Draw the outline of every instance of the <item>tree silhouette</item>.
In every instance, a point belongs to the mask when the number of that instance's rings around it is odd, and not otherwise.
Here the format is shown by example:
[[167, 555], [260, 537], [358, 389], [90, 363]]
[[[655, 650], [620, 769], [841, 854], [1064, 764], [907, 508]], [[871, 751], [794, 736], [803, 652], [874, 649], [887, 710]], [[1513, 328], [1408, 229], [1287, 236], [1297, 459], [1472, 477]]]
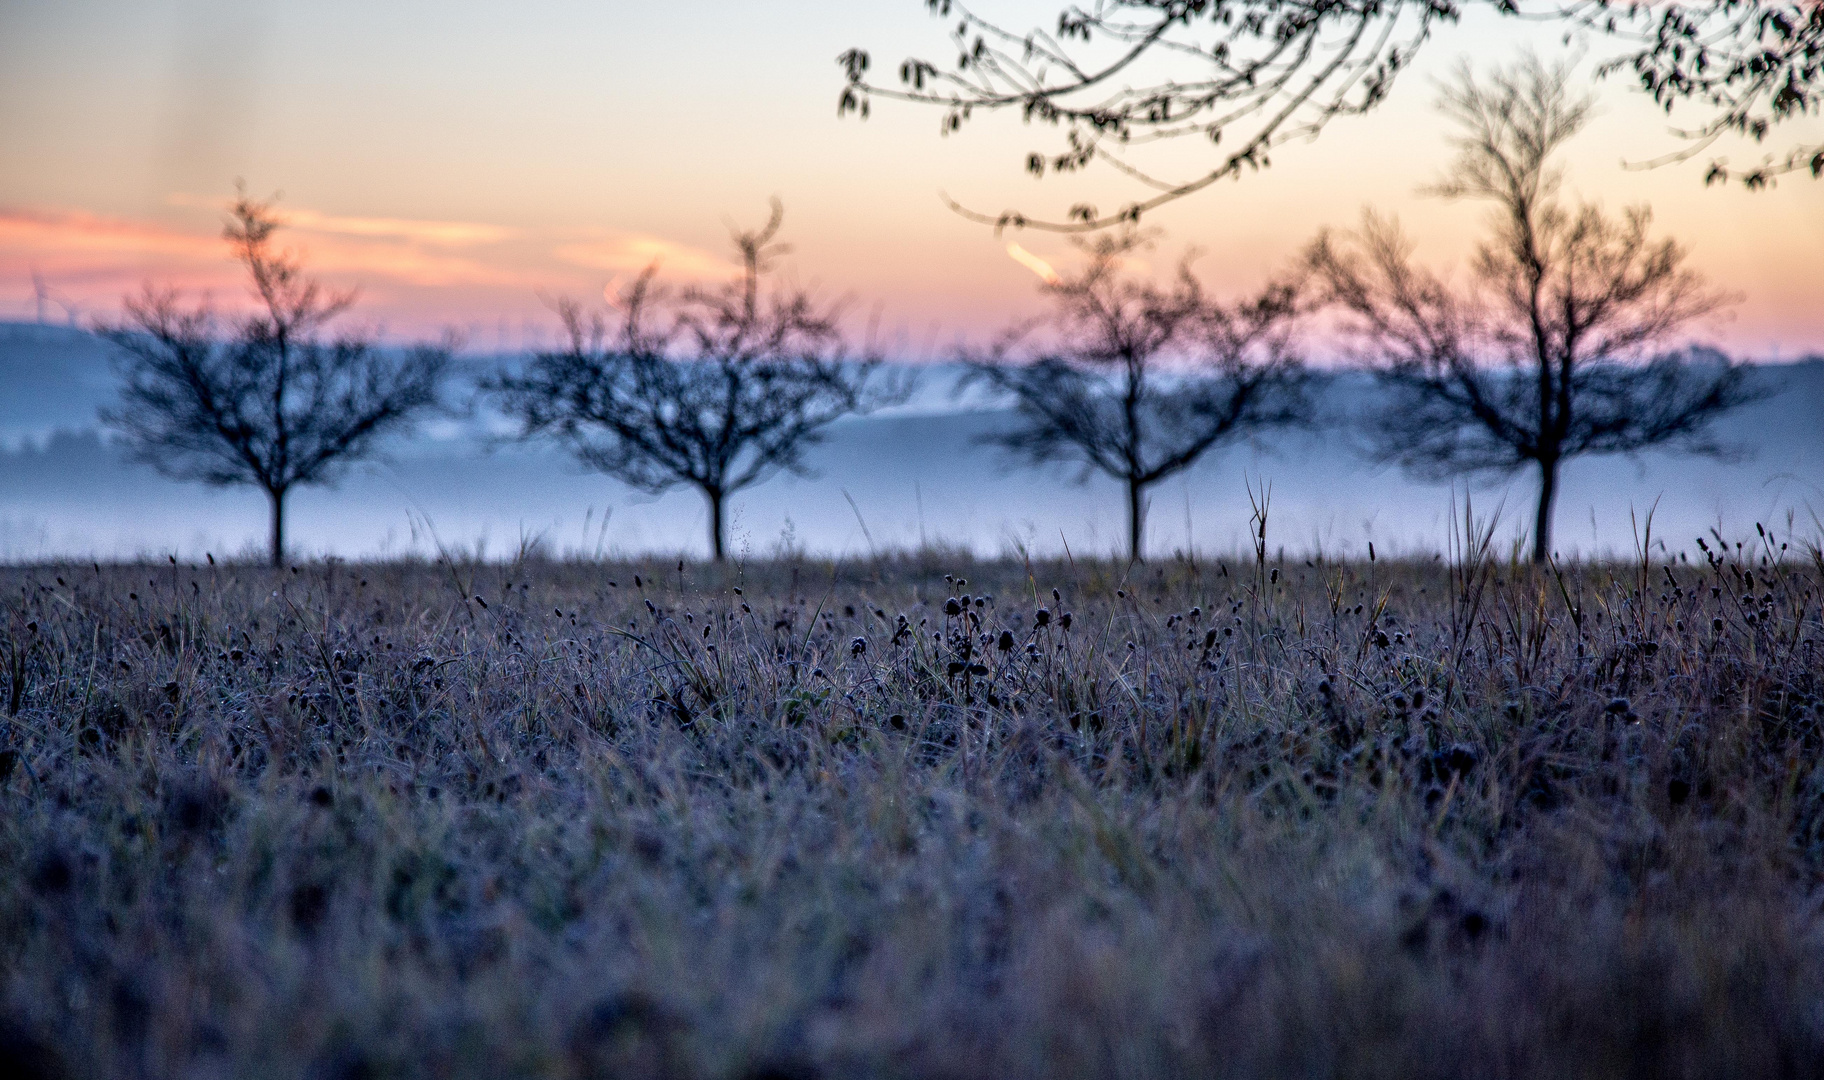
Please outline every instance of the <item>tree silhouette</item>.
[[1302, 423], [1310, 417], [1302, 361], [1293, 351], [1290, 338], [1299, 314], [1298, 288], [1275, 283], [1250, 300], [1227, 306], [1209, 298], [1185, 264], [1167, 288], [1121, 276], [1120, 261], [1144, 241], [1134, 229], [1104, 234], [1082, 246], [1090, 257], [1080, 274], [1048, 281], [1042, 288], [1054, 307], [1047, 340], [1027, 346], [1028, 331], [1014, 331], [983, 356], [967, 357], [971, 379], [1011, 397], [1020, 425], [986, 440], [1035, 465], [1055, 462], [1080, 464], [1084, 478], [1098, 470], [1125, 484], [1130, 559], [1142, 560], [1146, 489], [1191, 465], [1208, 450], [1263, 430]]
[[[1564, 20], [1629, 43], [1632, 50], [1601, 70], [1633, 69], [1643, 89], [1664, 106], [1694, 98], [1716, 114], [1693, 135], [1705, 146], [1725, 130], [1763, 136], [1769, 123], [1813, 112], [1824, 92], [1824, 9], [1814, 0], [1704, 0], [1698, 4], [1651, 5], [1632, 0], [1102, 0], [1060, 8], [1054, 29], [1011, 29], [951, 0], [925, 0], [933, 15], [953, 22], [954, 61], [942, 64], [912, 56], [899, 64], [897, 81], [873, 79], [871, 53], [854, 47], [837, 58], [846, 73], [837, 112], [868, 116], [875, 96], [936, 107], [946, 135], [978, 113], [1009, 112], [1063, 130], [1063, 148], [1025, 154], [1025, 166], [1034, 175], [1074, 171], [1100, 160], [1133, 178], [1148, 194], [1111, 211], [1079, 203], [1058, 219], [1019, 212], [980, 213], [951, 202], [952, 209], [980, 222], [1063, 231], [1088, 231], [1136, 221], [1146, 212], [1249, 170], [1266, 167], [1275, 146], [1314, 135], [1333, 117], [1366, 113], [1385, 99], [1394, 81], [1437, 29], [1479, 5], [1494, 13]], [[1156, 178], [1138, 167], [1129, 153], [1134, 147], [1176, 138], [1205, 139], [1214, 150], [1211, 165], [1186, 178]], [[1824, 171], [1824, 147], [1799, 146], [1786, 158], [1742, 175], [1752, 184], [1793, 168]]]
[[275, 250], [271, 239], [282, 223], [270, 203], [251, 200], [243, 192], [234, 203], [223, 235], [250, 276], [258, 310], [236, 321], [224, 341], [208, 301], [186, 309], [177, 290], [147, 285], [140, 297], [126, 299], [127, 321], [97, 329], [120, 350], [120, 405], [102, 412], [103, 421], [125, 438], [133, 457], [174, 478], [216, 485], [256, 485], [270, 501], [270, 561], [275, 568], [283, 564], [286, 497], [293, 487], [334, 483], [350, 464], [372, 457], [383, 437], [402, 431], [438, 402], [440, 384], [450, 364], [451, 346], [422, 346], [391, 354], [358, 334], [322, 341], [324, 327], [353, 305], [355, 293], [325, 291], [292, 254]]
[[728, 497], [783, 471], [807, 474], [803, 453], [822, 439], [829, 424], [903, 397], [905, 386], [880, 378], [878, 358], [852, 355], [839, 328], [837, 306], [820, 304], [805, 290], [767, 289], [765, 278], [785, 246], [774, 242], [783, 220], [783, 207], [774, 199], [771, 217], [761, 229], [731, 233], [742, 264], [739, 277], [722, 288], [692, 288], [670, 297], [657, 285], [655, 266], [621, 292], [619, 325], [611, 333], [608, 318], [568, 300], [556, 304], [569, 343], [561, 350], [537, 353], [521, 371], [500, 370], [484, 385], [500, 408], [519, 425], [520, 439], [554, 439], [586, 465], [655, 496], [683, 484], [697, 489], [708, 503], [710, 552], [718, 563], [726, 556], [725, 508]]
[[1739, 364], [1694, 365], [1671, 353], [1641, 359], [1725, 301], [1684, 265], [1684, 251], [1673, 241], [1651, 237], [1648, 209], [1633, 207], [1617, 220], [1591, 204], [1569, 205], [1560, 197], [1561, 173], [1550, 165], [1551, 156], [1586, 123], [1592, 103], [1566, 92], [1565, 73], [1533, 58], [1480, 82], [1464, 69], [1441, 96], [1440, 107], [1460, 128], [1455, 162], [1436, 193], [1492, 201], [1491, 236], [1476, 252], [1472, 282], [1458, 288], [1412, 262], [1410, 245], [1393, 223], [1369, 214], [1359, 235], [1321, 235], [1306, 256], [1328, 300], [1346, 313], [1358, 354], [1374, 363], [1392, 398], [1369, 423], [1375, 456], [1432, 478], [1537, 467], [1540, 477], [1532, 558], [1548, 559], [1560, 465], [1573, 457], [1675, 446], [1695, 453], [1722, 453], [1708, 432], [1715, 417], [1755, 397]]

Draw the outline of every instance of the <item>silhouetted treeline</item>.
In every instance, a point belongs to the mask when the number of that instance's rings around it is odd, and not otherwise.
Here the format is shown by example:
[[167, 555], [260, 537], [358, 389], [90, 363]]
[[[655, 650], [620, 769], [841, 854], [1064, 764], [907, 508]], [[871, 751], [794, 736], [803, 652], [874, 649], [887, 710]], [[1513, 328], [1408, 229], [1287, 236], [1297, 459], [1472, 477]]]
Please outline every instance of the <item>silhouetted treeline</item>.
[[[1346, 426], [1365, 435], [1371, 454], [1428, 478], [1538, 470], [1533, 557], [1549, 558], [1559, 467], [1574, 457], [1660, 447], [1720, 455], [1713, 420], [1757, 396], [1731, 359], [1696, 366], [1672, 351], [1694, 322], [1729, 302], [1689, 268], [1677, 242], [1653, 236], [1644, 206], [1620, 215], [1562, 198], [1554, 155], [1586, 122], [1591, 101], [1567, 90], [1567, 70], [1529, 59], [1481, 78], [1464, 70], [1440, 97], [1459, 153], [1437, 193], [1489, 202], [1494, 209], [1469, 282], [1456, 286], [1414, 262], [1397, 225], [1371, 215], [1360, 234], [1321, 233], [1297, 265], [1245, 300], [1209, 297], [1186, 261], [1166, 285], [1132, 277], [1124, 262], [1150, 238], [1132, 226], [1083, 244], [1085, 265], [1042, 286], [1052, 311], [981, 351], [962, 351], [972, 382], [1010, 404], [1019, 423], [991, 440], [1030, 466], [1067, 462], [1125, 485], [1129, 557], [1142, 560], [1147, 489], [1217, 447], [1273, 429]], [[782, 471], [806, 474], [804, 454], [837, 421], [903, 399], [911, 386], [884, 373], [879, 354], [848, 342], [838, 306], [771, 281], [783, 211], [777, 201], [765, 226], [732, 234], [741, 269], [726, 285], [667, 290], [654, 266], [621, 293], [612, 316], [566, 300], [556, 304], [568, 344], [487, 374], [480, 397], [515, 422], [517, 438], [555, 441], [585, 465], [650, 494], [688, 485], [706, 498], [711, 556], [726, 556], [726, 499]], [[259, 486], [272, 503], [271, 561], [283, 560], [284, 495], [295, 486], [328, 483], [444, 402], [450, 344], [390, 352], [357, 335], [325, 340], [325, 329], [355, 298], [326, 290], [271, 241], [280, 224], [270, 205], [240, 197], [224, 234], [252, 281], [256, 310], [222, 331], [214, 314], [153, 286], [127, 304], [128, 322], [102, 330], [122, 353], [122, 403], [103, 414], [141, 459], [180, 479]], [[1319, 328], [1341, 318], [1350, 357], [1381, 382], [1385, 405], [1352, 416], [1320, 415], [1308, 402], [1303, 358]]]

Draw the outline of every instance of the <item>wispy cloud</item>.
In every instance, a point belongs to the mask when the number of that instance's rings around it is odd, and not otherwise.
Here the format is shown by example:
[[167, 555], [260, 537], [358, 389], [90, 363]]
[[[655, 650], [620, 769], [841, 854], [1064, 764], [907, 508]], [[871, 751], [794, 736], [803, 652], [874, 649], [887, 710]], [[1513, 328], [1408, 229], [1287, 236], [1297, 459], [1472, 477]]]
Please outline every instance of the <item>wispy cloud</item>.
[[219, 239], [174, 230], [150, 223], [105, 217], [74, 210], [41, 211], [0, 207], [0, 255], [26, 256], [40, 260], [66, 261], [72, 257], [90, 259], [96, 256], [141, 259], [147, 256], [177, 257], [185, 259], [220, 258], [223, 252]]
[[696, 248], [649, 235], [614, 232], [606, 230], [589, 230], [583, 238], [559, 244], [552, 252], [557, 258], [573, 265], [616, 273], [637, 273], [656, 263], [669, 274], [693, 278], [721, 277], [729, 273], [731, 266], [727, 261]]
[[[227, 249], [218, 233], [181, 230], [146, 221], [106, 217], [76, 210], [31, 210], [0, 208], [0, 266], [16, 270], [26, 265], [89, 278], [144, 272], [147, 263], [165, 263], [187, 272], [220, 267], [223, 277], [230, 276]], [[523, 275], [476, 258], [450, 253], [447, 247], [511, 237], [512, 230], [466, 223], [393, 221], [389, 219], [342, 218], [296, 210], [288, 216], [294, 226], [308, 219], [312, 226], [299, 229], [312, 270], [368, 278], [381, 278], [419, 286], [470, 285], [527, 286]]]
[[1028, 251], [1017, 243], [1010, 242], [1006, 249], [1009, 256], [1015, 261], [1030, 270], [1048, 284], [1056, 284], [1060, 277], [1050, 263]]
[[302, 230], [346, 236], [391, 239], [448, 247], [481, 245], [498, 243], [518, 237], [518, 230], [486, 223], [333, 216], [306, 210], [294, 210], [283, 215], [289, 225]]
[[472, 285], [523, 286], [527, 281], [517, 272], [477, 259], [426, 250], [411, 244], [325, 236], [308, 245], [305, 253], [312, 268], [321, 271], [358, 277], [379, 277], [419, 286]]
[[[447, 247], [469, 246], [499, 243], [519, 237], [520, 230], [490, 223], [336, 215], [281, 204], [274, 209], [286, 228], [314, 233], [401, 241]], [[183, 193], [174, 193], [165, 200], [168, 205], [190, 208], [206, 208], [227, 211], [228, 201]]]

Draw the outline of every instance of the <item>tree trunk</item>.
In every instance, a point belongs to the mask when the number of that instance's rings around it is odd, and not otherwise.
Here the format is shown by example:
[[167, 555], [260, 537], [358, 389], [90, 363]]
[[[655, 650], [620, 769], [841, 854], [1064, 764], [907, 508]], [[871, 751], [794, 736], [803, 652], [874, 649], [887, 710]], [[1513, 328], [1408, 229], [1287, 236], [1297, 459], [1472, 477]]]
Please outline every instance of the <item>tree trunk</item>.
[[725, 493], [704, 487], [703, 491], [709, 506], [709, 533], [713, 561], [717, 563], [725, 562], [724, 513]]
[[1130, 479], [1127, 484], [1129, 550], [1131, 562], [1143, 562], [1143, 532], [1145, 509], [1142, 486], [1140, 482]]
[[281, 489], [268, 492], [271, 506], [270, 527], [270, 565], [275, 569], [283, 568], [284, 558], [284, 503], [286, 492]]
[[1548, 560], [1551, 550], [1553, 515], [1558, 483], [1557, 471], [1559, 463], [1555, 460], [1540, 460], [1539, 464], [1541, 472], [1541, 484], [1535, 524], [1532, 560], [1535, 564], [1544, 564]]

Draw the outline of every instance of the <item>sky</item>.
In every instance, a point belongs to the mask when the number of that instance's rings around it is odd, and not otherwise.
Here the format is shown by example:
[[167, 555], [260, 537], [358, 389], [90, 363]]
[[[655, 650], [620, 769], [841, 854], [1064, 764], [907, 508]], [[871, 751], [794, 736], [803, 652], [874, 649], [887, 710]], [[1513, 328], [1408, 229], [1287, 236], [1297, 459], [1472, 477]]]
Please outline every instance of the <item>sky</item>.
[[[862, 45], [888, 73], [904, 55], [948, 56], [947, 24], [928, 16], [923, 0], [702, 1], [686, 5], [482, 0], [0, 0], [0, 320], [38, 317], [34, 273], [45, 285], [47, 320], [109, 318], [147, 280], [208, 292], [226, 306], [242, 294], [218, 231], [237, 177], [257, 196], [280, 193], [287, 240], [330, 283], [361, 287], [355, 319], [393, 339], [459, 329], [476, 350], [520, 348], [549, 338], [553, 297], [596, 298], [656, 260], [670, 279], [707, 281], [729, 273], [728, 227], [764, 221], [770, 196], [785, 203], [786, 276], [869, 317], [902, 357], [932, 356], [1039, 311], [1034, 268], [1008, 254], [1010, 238], [1047, 263], [1067, 265], [1073, 253], [1062, 239], [1032, 232], [1001, 238], [947, 210], [939, 193], [984, 210], [1057, 211], [1080, 200], [1115, 206], [1135, 190], [1107, 169], [1039, 181], [1024, 174], [1025, 153], [1059, 146], [1051, 131], [984, 115], [940, 138], [937, 112], [878, 100], [868, 121], [837, 117], [840, 51]], [[1283, 269], [1320, 228], [1351, 226], [1368, 206], [1399, 216], [1428, 262], [1462, 270], [1485, 211], [1420, 193], [1449, 160], [1432, 80], [1462, 60], [1482, 67], [1511, 60], [1529, 43], [1548, 56], [1581, 53], [1586, 75], [1602, 42], [1562, 41], [1562, 30], [1475, 14], [1439, 32], [1379, 111], [1335, 122], [1315, 141], [1281, 147], [1268, 170], [1216, 186], [1151, 216], [1162, 235], [1151, 259], [1161, 269], [1194, 247], [1199, 271], [1219, 291], [1247, 290]], [[1601, 113], [1566, 156], [1569, 189], [1613, 209], [1645, 201], [1709, 279], [1742, 297], [1728, 316], [1696, 328], [1693, 336], [1751, 358], [1788, 358], [1824, 349], [1824, 183], [1791, 176], [1765, 192], [1702, 184], [1703, 160], [1645, 172], [1622, 167], [1676, 149], [1666, 118], [1618, 79], [1599, 86]], [[1049, 23], [1057, 4], [982, 0], [976, 9], [1014, 26]], [[1167, 173], [1194, 174], [1200, 149], [1171, 145], [1145, 163]], [[1824, 137], [1815, 118], [1776, 138]]]

